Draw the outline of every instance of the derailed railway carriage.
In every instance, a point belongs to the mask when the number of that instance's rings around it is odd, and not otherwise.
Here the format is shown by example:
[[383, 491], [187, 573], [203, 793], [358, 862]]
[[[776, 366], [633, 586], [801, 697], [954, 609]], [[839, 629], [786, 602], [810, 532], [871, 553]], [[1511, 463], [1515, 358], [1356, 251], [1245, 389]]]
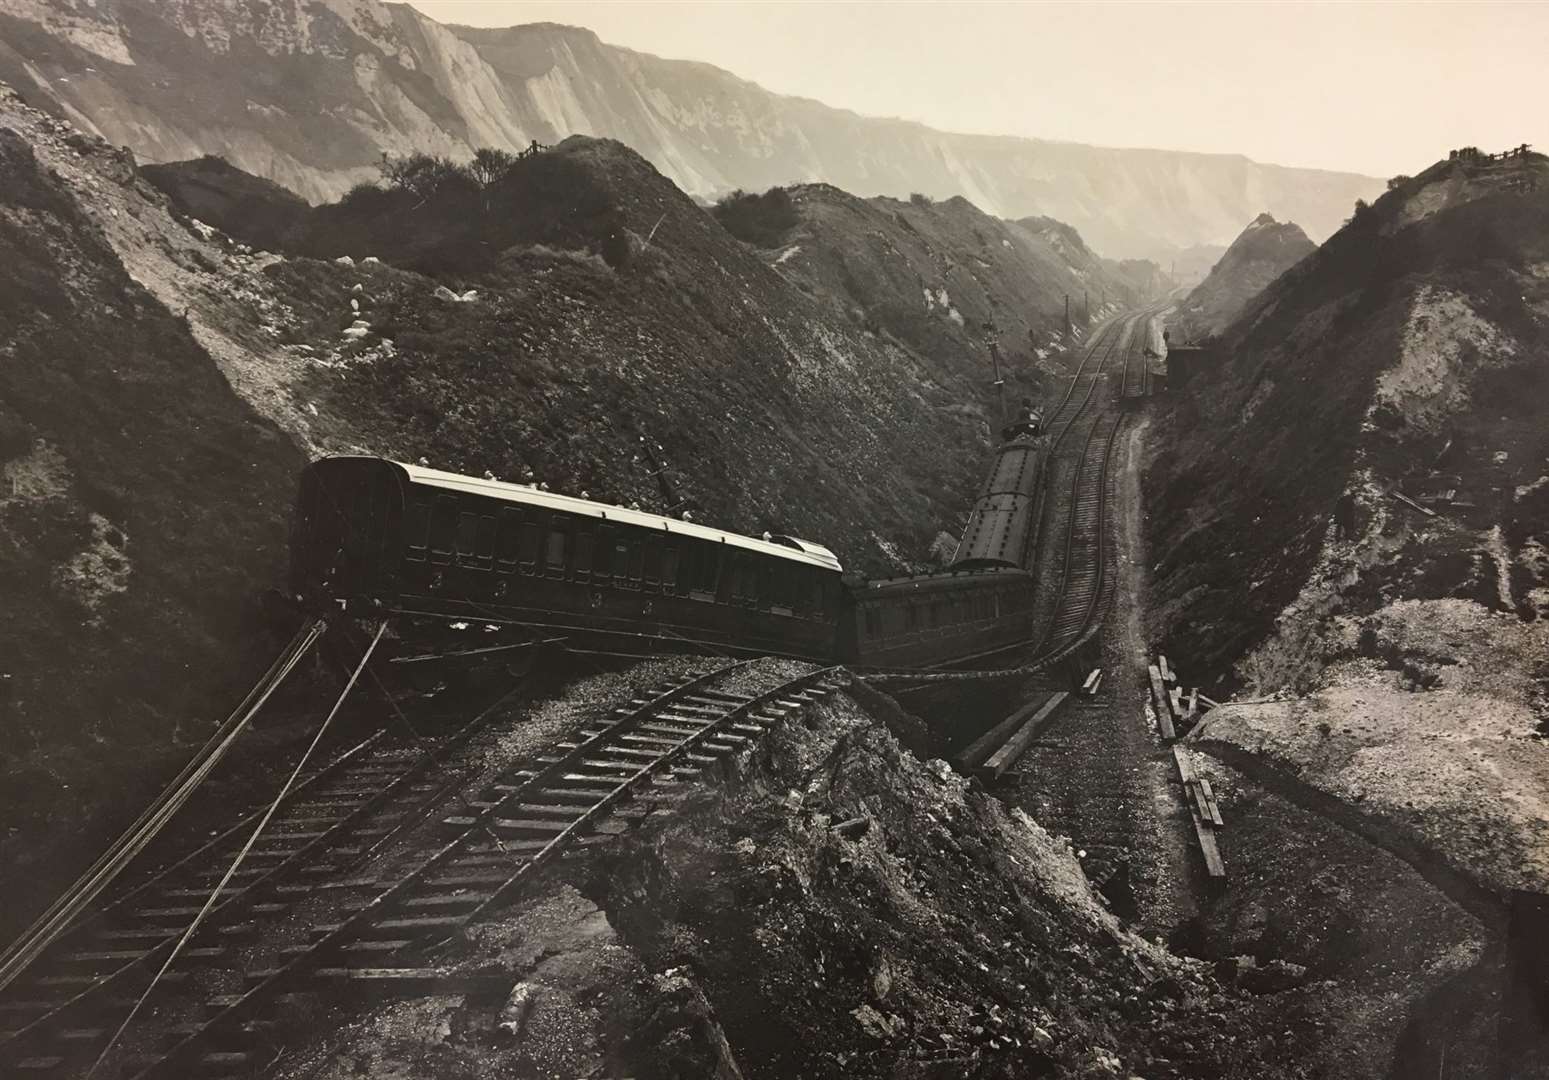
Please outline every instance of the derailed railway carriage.
[[744, 655], [778, 655], [872, 667], [929, 667], [965, 661], [1023, 642], [1032, 634], [1032, 580], [1026, 570], [1009, 558], [979, 557], [940, 575], [873, 581], [846, 574], [836, 556], [822, 545], [784, 535], [764, 540], [527, 487], [362, 456], [339, 456], [316, 461], [302, 473], [291, 537], [291, 591], [303, 606], [358, 614], [460, 620], [531, 629], [535, 638], [557, 636], [588, 648], [626, 653], [709, 650]]
[[688, 643], [748, 654], [822, 657], [835, 655], [842, 568], [834, 555], [822, 546], [789, 538], [769, 542], [679, 521], [525, 487], [367, 457], [328, 457], [303, 472], [292, 531], [292, 589], [301, 600], [342, 605], [351, 612], [445, 617], [524, 626], [578, 636], [600, 648], [632, 651]]

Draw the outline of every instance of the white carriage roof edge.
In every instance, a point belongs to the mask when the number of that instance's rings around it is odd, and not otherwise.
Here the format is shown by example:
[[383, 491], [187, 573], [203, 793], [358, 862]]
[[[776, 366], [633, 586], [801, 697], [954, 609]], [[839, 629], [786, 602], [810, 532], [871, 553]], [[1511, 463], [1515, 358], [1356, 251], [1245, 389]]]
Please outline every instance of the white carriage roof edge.
[[795, 547], [669, 518], [502, 481], [478, 478], [380, 458], [402, 468], [413, 483], [493, 497], [505, 501], [554, 509], [716, 542], [723, 542], [746, 549], [835, 572], [843, 572], [843, 567], [837, 557], [824, 546], [792, 537]]

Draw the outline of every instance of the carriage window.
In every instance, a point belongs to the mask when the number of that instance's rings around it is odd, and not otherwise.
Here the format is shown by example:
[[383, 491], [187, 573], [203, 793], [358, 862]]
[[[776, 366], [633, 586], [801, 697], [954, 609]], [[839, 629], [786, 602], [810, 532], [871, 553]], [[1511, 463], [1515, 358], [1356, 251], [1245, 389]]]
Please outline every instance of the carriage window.
[[869, 606], [864, 609], [865, 635], [872, 638], [880, 636], [882, 631], [882, 621], [880, 611], [874, 606]]
[[565, 564], [567, 535], [562, 529], [554, 528], [549, 531], [547, 540], [545, 562], [548, 569], [553, 570], [562, 570]]
[[615, 530], [607, 525], [599, 528], [596, 546], [593, 573], [594, 578], [605, 578], [611, 575], [614, 565], [613, 558]]
[[476, 554], [480, 520], [479, 515], [465, 512], [459, 515], [457, 534], [457, 549], [460, 556], [471, 558]]
[[661, 541], [653, 540], [644, 544], [644, 579], [648, 584], [655, 585], [661, 580], [662, 546]]
[[519, 541], [519, 561], [523, 568], [529, 572], [535, 567], [541, 543], [541, 534], [538, 525], [532, 521], [523, 521], [520, 526]]
[[585, 573], [591, 571], [594, 546], [594, 536], [588, 531], [578, 530], [575, 540], [575, 570]]
[[409, 507], [405, 527], [406, 543], [414, 557], [423, 558], [428, 539], [431, 512], [430, 503], [417, 503]]
[[479, 520], [478, 533], [475, 550], [475, 555], [487, 565], [494, 553], [495, 537], [495, 518], [488, 516], [481, 516]]
[[627, 560], [624, 564], [627, 568], [627, 573], [632, 582], [638, 585], [642, 579], [644, 558], [643, 545], [637, 542], [632, 542], [627, 545]]
[[720, 552], [717, 546], [702, 542], [691, 542], [688, 554], [690, 562], [689, 584], [692, 591], [715, 594], [718, 585]]
[[507, 564], [516, 562], [518, 557], [521, 522], [517, 511], [503, 510], [500, 515], [496, 547], [496, 555], [500, 562]]
[[432, 520], [430, 549], [439, 554], [449, 555], [454, 551], [457, 538], [458, 516], [456, 500], [446, 497], [437, 498]]
[[679, 578], [679, 552], [677, 548], [668, 546], [662, 553], [661, 579], [665, 586], [677, 591]]

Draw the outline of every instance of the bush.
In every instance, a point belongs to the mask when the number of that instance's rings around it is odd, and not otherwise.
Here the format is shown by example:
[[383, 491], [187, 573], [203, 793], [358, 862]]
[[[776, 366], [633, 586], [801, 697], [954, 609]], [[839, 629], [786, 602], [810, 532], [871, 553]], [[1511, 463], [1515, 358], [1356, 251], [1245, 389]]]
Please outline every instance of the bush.
[[929, 196], [923, 193], [915, 192], [910, 195], [910, 202], [914, 205], [920, 207], [929, 207], [934, 205], [934, 200]]
[[785, 237], [799, 222], [799, 215], [787, 189], [775, 187], [760, 195], [749, 194], [739, 189], [732, 192], [717, 202], [712, 210], [713, 216], [726, 230], [739, 239], [759, 247], [772, 248], [782, 246]]
[[446, 158], [419, 153], [400, 158], [385, 157], [380, 166], [385, 181], [392, 187], [408, 191], [423, 199], [453, 187], [476, 187], [481, 186], [469, 169]]

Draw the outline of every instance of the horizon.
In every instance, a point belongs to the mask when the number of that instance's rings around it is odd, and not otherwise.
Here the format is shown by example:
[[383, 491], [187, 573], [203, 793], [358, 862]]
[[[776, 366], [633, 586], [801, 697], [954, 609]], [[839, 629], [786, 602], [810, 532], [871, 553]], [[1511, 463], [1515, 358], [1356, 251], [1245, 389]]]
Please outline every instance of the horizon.
[[[1479, 4], [1145, 5], [1139, 4], [951, 5], [952, 19], [940, 19], [946, 5], [893, 3], [614, 3], [603, 0], [407, 0], [408, 5], [438, 22], [488, 28], [553, 23], [589, 30], [607, 44], [668, 59], [710, 64], [777, 95], [813, 99], [829, 107], [960, 134], [1013, 137], [1111, 148], [1241, 156], [1262, 164], [1383, 177], [1419, 171], [1463, 144], [1494, 150], [1520, 144], [1549, 145], [1549, 121], [1536, 108], [1541, 57], [1549, 54], [1549, 5]], [[1016, 40], [1052, 41], [1035, 65], [1017, 64]], [[1102, 68], [1129, 73], [1113, 79], [1092, 78], [1090, 52], [1107, 52]], [[1177, 129], [1191, 115], [1193, 138], [1158, 138], [1148, 132]], [[1435, 77], [1444, 71], [1470, 74], [1470, 80]]]

